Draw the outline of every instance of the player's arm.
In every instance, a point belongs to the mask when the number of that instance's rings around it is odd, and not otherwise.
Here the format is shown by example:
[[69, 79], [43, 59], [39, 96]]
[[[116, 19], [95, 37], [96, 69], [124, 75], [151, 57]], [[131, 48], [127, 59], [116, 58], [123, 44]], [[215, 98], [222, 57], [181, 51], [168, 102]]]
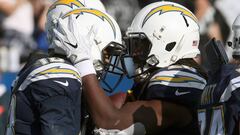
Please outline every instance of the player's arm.
[[101, 128], [112, 129], [119, 129], [121, 130], [127, 128], [135, 123], [139, 123], [143, 124], [147, 132], [154, 132], [161, 129], [171, 126], [176, 127], [182, 127], [187, 125], [191, 120], [191, 115], [189, 111], [184, 107], [177, 105], [165, 102], [161, 102], [160, 100], [144, 101], [139, 101], [126, 103], [121, 109], [117, 109], [112, 103], [110, 99], [106, 96], [104, 92], [98, 84], [98, 80], [94, 74], [83, 77], [84, 93], [87, 98], [89, 109], [90, 107], [90, 112], [97, 126]]
[[[174, 126], [184, 126], [179, 124], [183, 122], [182, 119], [187, 120], [189, 119], [182, 116], [190, 116], [188, 110], [181, 106], [179, 110], [173, 111], [170, 109], [177, 108], [177, 106], [171, 107], [171, 104], [167, 105], [163, 102], [157, 100], [155, 101], [142, 101], [130, 102], [125, 105], [120, 109], [114, 106], [109, 97], [107, 97], [102, 89], [99, 85], [93, 65], [91, 59], [91, 47], [92, 43], [90, 38], [94, 32], [93, 27], [90, 31], [88, 35], [84, 36], [80, 35], [76, 32], [77, 28], [74, 28], [75, 21], [73, 15], [69, 19], [69, 26], [65, 26], [66, 24], [59, 18], [59, 29], [53, 29], [54, 33], [56, 37], [54, 41], [55, 45], [63, 49], [72, 62], [79, 71], [82, 78], [84, 89], [84, 94], [85, 94], [90, 112], [96, 124], [99, 128], [114, 129], [119, 129], [121, 130], [127, 128], [133, 124], [138, 122], [144, 125], [146, 130], [149, 132], [154, 132], [160, 128], [168, 127], [169, 125]], [[78, 45], [75, 49], [66, 43], [76, 44]], [[183, 115], [177, 115], [181, 113]], [[174, 112], [174, 114], [169, 113]]]

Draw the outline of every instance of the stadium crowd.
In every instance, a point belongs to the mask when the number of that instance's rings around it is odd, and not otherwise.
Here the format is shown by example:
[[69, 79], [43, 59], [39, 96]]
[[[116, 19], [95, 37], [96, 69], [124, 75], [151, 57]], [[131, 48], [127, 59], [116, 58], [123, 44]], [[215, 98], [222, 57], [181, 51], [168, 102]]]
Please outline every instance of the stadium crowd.
[[[7, 120], [7, 113], [11, 92], [11, 85], [13, 80], [21, 69], [26, 63], [30, 54], [35, 51], [40, 50], [47, 52], [49, 45], [47, 41], [47, 35], [45, 30], [46, 16], [49, 8], [52, 3], [57, 0], [0, 0], [0, 135], [4, 134], [5, 127]], [[240, 12], [240, 8], [238, 6], [238, 0], [187, 0], [183, 1], [175, 0], [169, 0], [169, 1], [178, 3], [184, 6], [194, 13], [199, 21], [200, 31], [200, 40], [199, 49], [203, 51], [203, 45], [213, 38], [222, 41], [228, 55], [229, 59], [232, 59], [232, 48], [228, 46], [228, 41], [232, 41], [233, 37], [232, 25], [235, 19]], [[127, 29], [131, 24], [134, 17], [142, 8], [154, 2], [161, 1], [159, 0], [102, 0], [107, 12], [114, 18], [119, 25], [123, 36], [125, 36]], [[209, 68], [207, 64], [203, 62], [203, 66], [206, 70]], [[202, 55], [206, 55], [203, 52]]]

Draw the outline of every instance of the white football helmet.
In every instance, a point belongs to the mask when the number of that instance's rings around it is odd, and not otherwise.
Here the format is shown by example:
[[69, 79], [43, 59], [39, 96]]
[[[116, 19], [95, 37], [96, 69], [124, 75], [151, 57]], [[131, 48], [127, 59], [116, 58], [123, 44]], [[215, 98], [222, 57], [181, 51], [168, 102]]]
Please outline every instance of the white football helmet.
[[63, 51], [59, 48], [53, 45], [52, 42], [52, 29], [56, 26], [53, 26], [57, 23], [52, 22], [60, 17], [61, 17], [66, 13], [72, 10], [77, 9], [83, 7], [87, 7], [100, 10], [105, 12], [106, 11], [104, 6], [100, 0], [54, 0], [54, 3], [49, 7], [47, 15], [47, 19], [46, 23], [45, 28], [47, 32], [47, 36], [49, 44], [50, 44], [49, 48], [52, 49], [54, 49], [55, 53], [63, 54]]
[[[97, 29], [93, 31], [93, 35], [92, 39], [94, 44], [91, 49], [91, 58], [93, 62], [95, 69], [100, 80], [100, 83], [103, 89], [105, 89], [108, 93], [112, 94], [120, 90], [125, 86], [124, 89], [127, 90], [133, 85], [125, 85], [124, 82], [128, 81], [125, 75], [125, 72], [121, 65], [121, 56], [126, 54], [126, 47], [122, 45], [122, 37], [120, 29], [117, 23], [111, 16], [104, 12], [96, 9], [83, 7], [78, 9], [72, 10], [62, 15], [63, 23], [67, 24], [64, 26], [68, 26], [70, 16], [76, 17], [76, 24], [75, 24], [78, 29], [79, 34], [83, 35], [87, 35], [92, 28]], [[57, 25], [53, 25], [54, 27], [58, 27]], [[58, 53], [60, 52], [55, 52]]]
[[[127, 37], [126, 43], [129, 44], [130, 52], [135, 58], [134, 62], [138, 61], [139, 62], [143, 61], [147, 64], [158, 67], [165, 67], [169, 65], [174, 63], [180, 59], [187, 58], [192, 58], [201, 53], [198, 48], [199, 42], [199, 30], [198, 21], [194, 14], [189, 10], [183, 6], [172, 2], [155, 2], [143, 8], [135, 17], [131, 25], [126, 33]], [[141, 64], [144, 65], [144, 63]]]
[[[111, 16], [104, 12], [96, 9], [88, 8], [83, 7], [78, 9], [72, 10], [62, 15], [63, 23], [69, 23], [68, 16], [69, 18], [72, 14], [77, 20], [77, 28], [78, 28], [81, 35], [87, 35], [92, 28], [93, 27], [95, 27], [96, 31], [94, 31], [94, 37], [93, 39], [95, 44], [92, 48], [92, 52], [91, 56], [93, 61], [96, 60], [101, 60], [102, 62], [102, 52], [108, 45], [112, 43], [122, 45], [122, 38], [120, 29], [117, 23], [116, 22]], [[69, 25], [64, 25], [67, 26]]]

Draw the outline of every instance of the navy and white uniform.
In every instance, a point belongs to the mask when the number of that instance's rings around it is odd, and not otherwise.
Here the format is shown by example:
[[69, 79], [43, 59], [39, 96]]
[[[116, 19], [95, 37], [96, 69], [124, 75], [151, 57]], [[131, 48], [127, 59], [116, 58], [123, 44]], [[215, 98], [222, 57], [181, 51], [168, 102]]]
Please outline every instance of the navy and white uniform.
[[240, 68], [236, 65], [228, 64], [222, 66], [220, 70], [214, 74], [210, 76], [208, 83], [202, 95], [201, 101], [198, 112], [198, 118], [200, 127], [201, 135], [239, 135], [240, 123]]
[[177, 129], [173, 127], [166, 130], [162, 132], [163, 134], [172, 135], [176, 134], [181, 135], [193, 135], [199, 134], [198, 127], [197, 117], [196, 114], [198, 102], [200, 100], [201, 94], [206, 85], [206, 81], [205, 77], [201, 74], [194, 68], [189, 66], [183, 65], [172, 65], [168, 67], [161, 69], [154, 73], [154, 74], [148, 83], [144, 91], [145, 91], [142, 98], [144, 100], [159, 100], [181, 105], [187, 107], [192, 113], [193, 120], [191, 124], [189, 124], [190, 126], [183, 129]]
[[206, 84], [206, 81], [204, 77], [199, 73], [198, 73], [196, 69], [188, 66], [182, 65], [173, 65], [166, 68], [160, 69], [159, 72], [155, 73], [149, 82], [145, 95], [145, 100], [159, 99], [161, 100], [168, 101], [180, 104], [191, 107], [193, 108], [197, 106], [198, 100]]
[[78, 135], [80, 131], [81, 113], [81, 83], [80, 76], [76, 68], [68, 62], [60, 58], [53, 57], [49, 58], [42, 58], [35, 61], [30, 64], [27, 64], [19, 74], [14, 84], [13, 91], [9, 113], [9, 122], [6, 129], [6, 135]]

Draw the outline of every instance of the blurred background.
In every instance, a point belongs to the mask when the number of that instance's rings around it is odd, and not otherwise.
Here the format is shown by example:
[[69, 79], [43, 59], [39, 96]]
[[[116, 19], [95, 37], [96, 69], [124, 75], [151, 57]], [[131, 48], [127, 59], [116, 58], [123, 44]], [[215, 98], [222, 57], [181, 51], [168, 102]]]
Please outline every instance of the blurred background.
[[[42, 50], [47, 52], [48, 44], [46, 40], [46, 34], [44, 30], [46, 13], [49, 6], [54, 0], [0, 0], [0, 135], [2, 135], [4, 130], [4, 126], [6, 122], [6, 113], [11, 91], [11, 84], [17, 73], [25, 63], [30, 53], [35, 50]], [[234, 20], [240, 12], [240, 8], [239, 6], [240, 0], [169, 0], [183, 5], [192, 11], [196, 15], [199, 20], [201, 37], [200, 48], [210, 39], [214, 37], [224, 43], [230, 59], [231, 59], [231, 48], [225, 44], [232, 39], [232, 33], [231, 26]], [[102, 0], [107, 10], [107, 12], [113, 16], [119, 24], [124, 35], [133, 18], [141, 8], [153, 2], [160, 1], [158, 0]]]

